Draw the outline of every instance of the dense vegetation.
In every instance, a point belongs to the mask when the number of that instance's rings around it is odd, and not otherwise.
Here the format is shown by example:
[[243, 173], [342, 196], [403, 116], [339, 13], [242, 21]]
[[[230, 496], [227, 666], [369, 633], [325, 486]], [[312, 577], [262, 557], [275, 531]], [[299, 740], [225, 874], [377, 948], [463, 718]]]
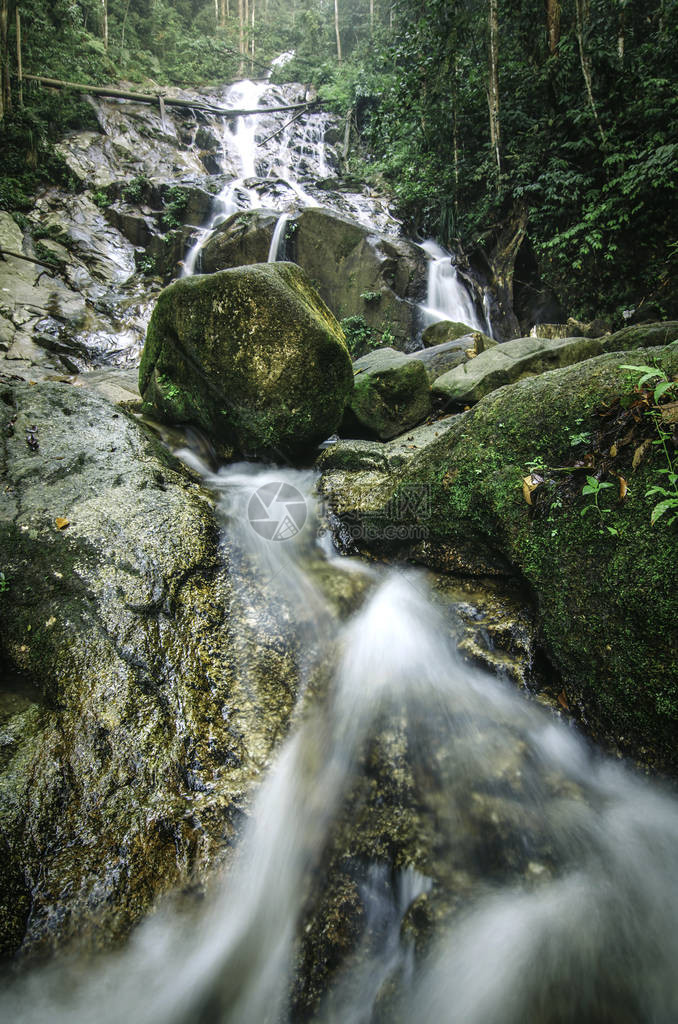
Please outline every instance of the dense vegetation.
[[[393, 0], [269, 0], [40, 0], [21, 0], [25, 69], [34, 73], [100, 82], [124, 78], [185, 85], [227, 80], [254, 70], [284, 48], [295, 47], [298, 58], [280, 74], [317, 84], [326, 103], [351, 117], [354, 128], [351, 171], [391, 190], [411, 232], [427, 232], [473, 256], [483, 251], [491, 259], [507, 225], [518, 224], [527, 231], [516, 261], [517, 301], [521, 301], [521, 282], [542, 280], [574, 315], [620, 320], [624, 312], [642, 318], [678, 315], [678, 205], [675, 197], [678, 166], [678, 0], [564, 0], [549, 0], [543, 7], [521, 0]], [[0, 188], [0, 204], [12, 209], [39, 180], [53, 180], [60, 170], [49, 154], [48, 138], [88, 117], [85, 103], [24, 87], [26, 106], [18, 111], [14, 84], [12, 111], [5, 114], [2, 143], [6, 158]], [[2, 0], [9, 13], [5, 64], [13, 72], [13, 6]]]

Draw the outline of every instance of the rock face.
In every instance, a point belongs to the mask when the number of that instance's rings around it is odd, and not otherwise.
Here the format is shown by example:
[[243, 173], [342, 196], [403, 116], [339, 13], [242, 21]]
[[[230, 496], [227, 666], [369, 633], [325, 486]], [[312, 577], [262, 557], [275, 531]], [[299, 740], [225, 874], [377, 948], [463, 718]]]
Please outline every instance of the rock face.
[[497, 388], [517, 380], [525, 374], [536, 374], [561, 366], [567, 366], [601, 353], [603, 348], [599, 339], [557, 339], [520, 338], [491, 348], [482, 352], [475, 358], [440, 376], [435, 382], [433, 388], [434, 395], [457, 406], [473, 403]]
[[470, 337], [473, 342], [465, 347], [476, 347], [477, 353], [498, 343], [482, 332], [474, 330], [466, 324], [444, 320], [430, 325], [422, 332], [422, 343], [426, 348]]
[[[287, 223], [285, 258], [293, 261], [304, 269], [323, 299], [338, 319], [361, 315], [376, 337], [387, 337], [397, 349], [408, 351], [415, 347], [419, 313], [416, 303], [424, 298], [426, 289], [426, 258], [423, 250], [408, 241], [375, 234], [356, 222], [324, 209], [308, 207]], [[205, 247], [202, 266], [206, 272], [266, 260], [275, 225], [267, 211], [252, 211], [231, 216], [218, 230]]]
[[371, 353], [359, 359], [353, 364], [354, 386], [349, 401], [346, 427], [349, 431], [354, 423], [364, 431], [383, 440], [392, 438], [424, 420], [431, 412], [430, 391], [426, 371], [423, 364], [389, 348], [384, 348]]
[[[633, 390], [620, 364], [647, 362], [645, 352], [612, 353], [516, 383], [482, 399], [473, 409], [451, 421], [443, 436], [415, 454], [397, 474], [372, 463], [337, 464], [338, 451], [327, 452], [328, 470], [321, 486], [364, 549], [391, 551], [437, 568], [514, 576], [527, 583], [536, 600], [544, 649], [562, 677], [571, 708], [580, 703], [588, 722], [601, 737], [664, 768], [677, 769], [675, 735], [678, 722], [678, 567], [675, 557], [675, 527], [649, 523], [653, 501], [644, 496], [662, 467], [661, 452], [650, 443], [656, 435], [651, 419], [638, 422], [615, 400]], [[591, 473], [614, 486], [600, 493], [601, 514], [589, 508], [593, 500], [581, 491]], [[674, 348], [654, 351], [659, 363], [670, 375], [678, 372], [678, 354]], [[522, 482], [536, 462], [541, 483], [526, 502]], [[622, 500], [620, 478], [628, 482], [629, 491]], [[397, 517], [388, 534], [379, 526]]]
[[[131, 418], [99, 396], [63, 383], [0, 385], [0, 564], [7, 586], [0, 594], [0, 951], [44, 952], [73, 940], [91, 946], [108, 944], [124, 935], [163, 890], [199, 878], [225, 851], [247, 806], [247, 792], [294, 704], [296, 642], [281, 624], [285, 614], [266, 599], [266, 583], [250, 577], [246, 566], [233, 565], [229, 548], [220, 545], [218, 526], [210, 496]], [[246, 586], [255, 598], [246, 612], [238, 596]], [[37, 448], [27, 445], [27, 436], [36, 436]], [[240, 669], [247, 662], [247, 684]]]
[[232, 269], [215, 274], [179, 280], [162, 292], [150, 322], [140, 367], [140, 389], [147, 409], [176, 422], [193, 424], [204, 430], [225, 453], [280, 452], [302, 454], [332, 433], [339, 423], [352, 383], [351, 364], [340, 327], [298, 266], [280, 263]]
[[271, 242], [279, 214], [272, 210], [256, 210], [233, 214], [223, 223], [206, 243], [200, 255], [200, 270], [204, 273], [210, 273], [227, 268], [267, 262]]

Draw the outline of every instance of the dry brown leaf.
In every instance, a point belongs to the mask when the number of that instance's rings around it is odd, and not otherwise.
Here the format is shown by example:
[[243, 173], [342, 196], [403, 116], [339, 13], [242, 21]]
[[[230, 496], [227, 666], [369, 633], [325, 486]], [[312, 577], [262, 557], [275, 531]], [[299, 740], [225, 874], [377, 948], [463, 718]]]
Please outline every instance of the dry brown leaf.
[[532, 492], [543, 482], [543, 478], [530, 474], [523, 478], [522, 488], [524, 499], [529, 505], [533, 504], [531, 497]]
[[610, 453], [609, 453], [612, 458], [616, 457], [618, 452], [617, 444], [615, 443], [614, 442], [610, 449]]
[[69, 526], [71, 522], [67, 518], [61, 517], [56, 517], [55, 522], [58, 530], [62, 530]]
[[476, 349], [466, 349], [465, 353], [469, 359], [471, 359], [476, 358], [477, 354], [475, 350]]
[[652, 444], [651, 439], [647, 439], [640, 445], [635, 450], [632, 462], [632, 466], [633, 470], [636, 470], [643, 460], [650, 449]]
[[558, 694], [557, 698], [558, 702], [563, 709], [569, 712], [570, 710], [567, 700], [565, 688]]
[[619, 494], [620, 500], [624, 500], [628, 493], [628, 486], [627, 482], [624, 477], [619, 476]]

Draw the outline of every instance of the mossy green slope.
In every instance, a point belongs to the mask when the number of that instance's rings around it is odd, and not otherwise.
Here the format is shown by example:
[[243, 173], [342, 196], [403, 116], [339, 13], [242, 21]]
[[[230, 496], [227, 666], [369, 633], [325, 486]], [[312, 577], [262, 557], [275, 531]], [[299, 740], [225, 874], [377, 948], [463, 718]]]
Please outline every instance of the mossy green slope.
[[213, 275], [184, 278], [162, 291], [150, 322], [140, 367], [140, 390], [148, 411], [171, 421], [191, 423], [203, 429], [224, 453], [260, 453], [278, 451], [291, 456], [304, 452], [335, 431], [352, 384], [351, 363], [339, 324], [311, 286], [304, 272], [292, 264], [279, 263], [233, 268]]
[[[591, 446], [577, 444], [578, 435], [587, 434], [593, 445], [601, 426], [600, 408], [633, 389], [628, 372], [619, 368], [622, 363], [646, 363], [653, 355], [669, 374], [678, 372], [678, 352], [674, 348], [602, 356], [498, 389], [456, 420], [443, 437], [412, 457], [405, 469], [375, 490], [373, 482], [365, 495], [365, 518], [375, 517], [375, 501], [383, 510], [420, 508], [417, 525], [426, 528], [429, 543], [407, 553], [426, 562], [432, 549], [467, 550], [470, 544], [490, 559], [502, 560], [531, 587], [538, 610], [544, 647], [564, 679], [570, 701], [580, 700], [592, 727], [622, 747], [666, 768], [678, 769], [675, 741], [678, 712], [678, 533], [665, 523], [650, 524], [652, 501], [644, 496], [662, 464], [658, 448], [650, 448], [634, 470], [635, 443], [621, 447], [614, 468], [628, 483], [629, 495], [621, 501], [619, 485], [604, 491], [600, 502], [609, 510], [602, 523], [597, 514], [580, 514], [592, 499], [581, 494], [586, 472], [561, 472], [558, 467], [571, 467]], [[522, 479], [535, 463], [545, 481], [539, 503], [530, 507], [523, 494]], [[427, 493], [427, 502], [412, 503], [412, 487]]]

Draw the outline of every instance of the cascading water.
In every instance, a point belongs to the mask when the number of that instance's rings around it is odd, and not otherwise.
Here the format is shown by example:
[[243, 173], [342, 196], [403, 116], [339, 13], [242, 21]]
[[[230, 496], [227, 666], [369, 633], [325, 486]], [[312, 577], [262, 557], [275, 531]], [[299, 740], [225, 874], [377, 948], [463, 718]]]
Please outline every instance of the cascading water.
[[[425, 573], [358, 567], [357, 609], [345, 624], [318, 582], [342, 574], [342, 560], [327, 559], [319, 539], [311, 473], [241, 464], [213, 473], [186, 454], [217, 495], [225, 529], [253, 579], [265, 580], [265, 600], [284, 607], [279, 621], [307, 630], [309, 660], [292, 728], [258, 793], [236, 860], [192, 914], [159, 913], [137, 930], [126, 949], [89, 964], [60, 963], [10, 982], [0, 996], [0, 1015], [14, 1022], [176, 1024], [277, 1024], [303, 1018], [290, 1002], [290, 985], [323, 883], [321, 867], [342, 829], [378, 828], [386, 793], [403, 825], [409, 862], [395, 866], [386, 844], [361, 868], [357, 886], [363, 910], [352, 951], [310, 1017], [323, 1024], [368, 1024], [379, 1021], [436, 1024], [581, 1024], [670, 1024], [678, 1018], [678, 807], [675, 800], [611, 762], [596, 758], [567, 727], [499, 682], [459, 662], [446, 625], [431, 603]], [[357, 802], [362, 778], [377, 801], [367, 814]], [[255, 594], [244, 581], [237, 595], [245, 608]]]
[[486, 308], [481, 313], [477, 308], [467, 288], [460, 279], [450, 253], [433, 240], [428, 240], [421, 244], [429, 256], [427, 295], [426, 304], [421, 307], [424, 326], [444, 320], [463, 323], [474, 329], [491, 335], [491, 327]]

